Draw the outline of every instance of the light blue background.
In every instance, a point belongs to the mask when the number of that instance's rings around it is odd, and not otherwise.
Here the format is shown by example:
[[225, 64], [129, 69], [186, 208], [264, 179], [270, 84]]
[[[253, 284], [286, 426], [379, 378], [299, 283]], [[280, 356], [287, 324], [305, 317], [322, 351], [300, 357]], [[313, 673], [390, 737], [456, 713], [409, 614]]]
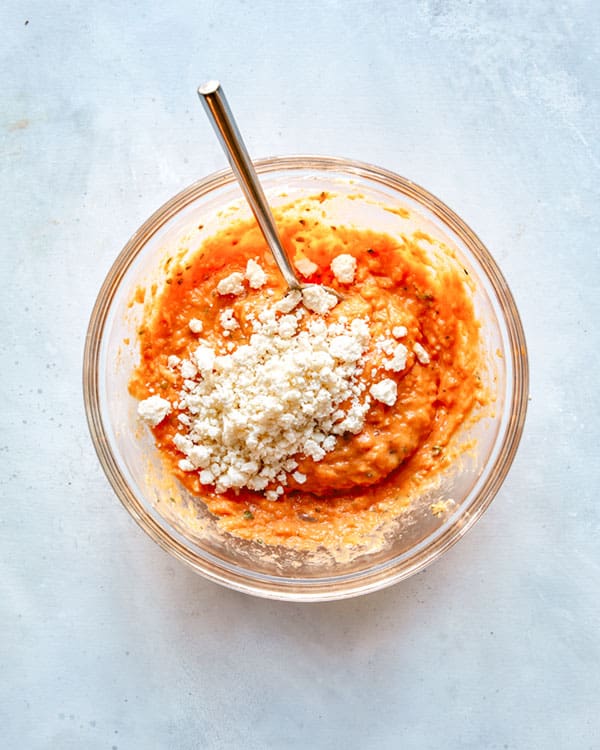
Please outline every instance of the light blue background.
[[[0, 743], [3, 748], [114, 750], [165, 748], [512, 748], [600, 748], [600, 651], [599, 354], [600, 288], [599, 7], [598, 2], [343, 2], [55, 2], [5, 2], [0, 9], [2, 94], [0, 123], [2, 228], [0, 506], [1, 563]], [[298, 606], [249, 598], [206, 582], [168, 557], [141, 532], [113, 495], [95, 457], [84, 419], [80, 382], [83, 338], [96, 293], [118, 251], [141, 222], [176, 191], [226, 164], [194, 93], [197, 85], [210, 76], [222, 79], [253, 156], [312, 152], [351, 157], [388, 167], [427, 187], [465, 218], [496, 256], [515, 294], [527, 333], [532, 374], [530, 410], [522, 445], [510, 475], [489, 511], [468, 536], [426, 572], [378, 594], [338, 603]]]

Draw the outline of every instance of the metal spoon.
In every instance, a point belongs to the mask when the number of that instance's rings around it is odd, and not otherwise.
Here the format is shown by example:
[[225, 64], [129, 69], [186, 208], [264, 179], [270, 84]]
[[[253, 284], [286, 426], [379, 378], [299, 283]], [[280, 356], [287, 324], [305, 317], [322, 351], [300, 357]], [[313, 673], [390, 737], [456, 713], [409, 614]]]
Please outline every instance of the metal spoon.
[[[201, 101], [234, 173], [261, 230], [267, 244], [290, 290], [302, 291], [308, 287], [320, 286], [315, 284], [304, 284], [300, 282], [290, 261], [283, 248], [273, 216], [246, 148], [220, 83], [215, 80], [211, 80], [198, 87], [198, 94]], [[341, 299], [341, 295], [331, 288], [322, 287], [328, 292]]]

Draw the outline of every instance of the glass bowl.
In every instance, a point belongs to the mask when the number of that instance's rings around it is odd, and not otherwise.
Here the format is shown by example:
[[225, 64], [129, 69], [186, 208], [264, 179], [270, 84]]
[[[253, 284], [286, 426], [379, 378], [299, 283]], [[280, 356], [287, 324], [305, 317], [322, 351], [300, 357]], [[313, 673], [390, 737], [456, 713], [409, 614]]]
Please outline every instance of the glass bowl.
[[[517, 309], [506, 282], [489, 252], [464, 222], [437, 198], [408, 180], [382, 168], [347, 160], [327, 157], [295, 156], [268, 158], [255, 163], [268, 198], [273, 205], [322, 191], [356, 198], [338, 201], [330, 219], [391, 232], [406, 231], [406, 209], [415, 225], [452, 248], [475, 283], [474, 302], [480, 322], [487, 366], [486, 384], [493, 394], [493, 409], [458, 437], [476, 445], [442, 477], [434, 495], [426, 494], [402, 513], [384, 547], [340, 561], [325, 554], [316, 557], [282, 548], [265, 548], [219, 532], [204, 505], [166, 476], [149, 430], [141, 429], [136, 414], [137, 402], [129, 395], [127, 385], [139, 356], [137, 334], [143, 306], [131, 304], [138, 287], [161, 282], [161, 262], [174, 247], [196, 246], [229, 219], [249, 214], [230, 170], [219, 172], [186, 188], [153, 214], [130, 239], [112, 266], [94, 306], [86, 338], [83, 373], [84, 400], [90, 432], [103, 469], [121, 502], [143, 529], [169, 553], [212, 581], [255, 595], [297, 601], [335, 600], [374, 591], [414, 574], [439, 557], [470, 528], [490, 504], [510, 468], [523, 430], [528, 395], [528, 367], [525, 340]], [[431, 513], [432, 500], [451, 500], [446, 513]]]

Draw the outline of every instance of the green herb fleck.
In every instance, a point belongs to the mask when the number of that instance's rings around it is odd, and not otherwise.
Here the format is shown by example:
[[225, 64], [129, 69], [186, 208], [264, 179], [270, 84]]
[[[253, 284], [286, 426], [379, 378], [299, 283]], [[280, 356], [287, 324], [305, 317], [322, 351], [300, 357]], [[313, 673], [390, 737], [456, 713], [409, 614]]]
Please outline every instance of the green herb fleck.
[[442, 452], [442, 447], [438, 445], [433, 445], [431, 451], [432, 449], [432, 454], [435, 456], [439, 456]]
[[254, 514], [249, 510], [245, 510], [243, 514], [244, 519], [249, 520], [253, 520], [254, 518]]

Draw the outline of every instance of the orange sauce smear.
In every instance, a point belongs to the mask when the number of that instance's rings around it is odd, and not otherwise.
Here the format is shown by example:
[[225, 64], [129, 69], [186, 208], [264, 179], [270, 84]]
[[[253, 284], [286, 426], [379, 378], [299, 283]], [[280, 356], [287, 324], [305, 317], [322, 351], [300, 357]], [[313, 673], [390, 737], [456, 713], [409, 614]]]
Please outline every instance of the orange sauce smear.
[[[338, 437], [336, 448], [317, 463], [305, 457], [295, 457], [308, 481], [298, 486], [291, 478], [285, 492], [278, 501], [267, 500], [262, 493], [245, 490], [218, 493], [200, 484], [197, 473], [180, 471], [178, 461], [183, 457], [171, 441], [181, 427], [176, 409], [153, 430], [157, 446], [170, 471], [198, 501], [205, 504], [223, 531], [269, 545], [281, 544], [301, 549], [361, 546], [386, 520], [397, 517], [413, 496], [443, 471], [456, 456], [450, 446], [453, 435], [487, 400], [479, 375], [482, 361], [478, 322], [473, 311], [471, 278], [446, 248], [446, 262], [432, 262], [433, 240], [421, 232], [398, 239], [382, 233], [326, 224], [312, 214], [277, 212], [276, 217], [284, 245], [291, 258], [308, 257], [320, 270], [307, 280], [339, 289], [344, 299], [327, 315], [326, 322], [369, 316], [372, 340], [381, 335], [390, 338], [394, 326], [405, 326], [409, 333], [399, 341], [410, 351], [404, 371], [386, 374], [397, 382], [398, 396], [393, 408], [374, 400], [361, 433]], [[187, 358], [199, 343], [187, 324], [192, 317], [203, 321], [202, 340], [225, 354], [228, 341], [236, 346], [247, 343], [252, 331], [248, 317], [281, 298], [287, 289], [254, 222], [237, 220], [204, 242], [199, 251], [187, 262], [174, 257], [168, 263], [168, 279], [149, 307], [139, 333], [141, 360], [130, 382], [130, 394], [141, 400], [155, 393], [175, 403], [182, 385], [181, 375], [166, 365], [169, 354]], [[267, 284], [259, 290], [248, 289], [239, 297], [218, 295], [217, 282], [235, 271], [243, 272], [249, 258], [256, 259], [267, 273]], [[358, 260], [354, 284], [339, 285], [330, 269], [331, 260], [341, 253], [349, 253]], [[224, 339], [218, 313], [232, 307], [241, 326]], [[411, 349], [418, 341], [432, 358], [428, 365], [420, 364]], [[380, 355], [371, 350], [362, 377], [368, 381]]]

